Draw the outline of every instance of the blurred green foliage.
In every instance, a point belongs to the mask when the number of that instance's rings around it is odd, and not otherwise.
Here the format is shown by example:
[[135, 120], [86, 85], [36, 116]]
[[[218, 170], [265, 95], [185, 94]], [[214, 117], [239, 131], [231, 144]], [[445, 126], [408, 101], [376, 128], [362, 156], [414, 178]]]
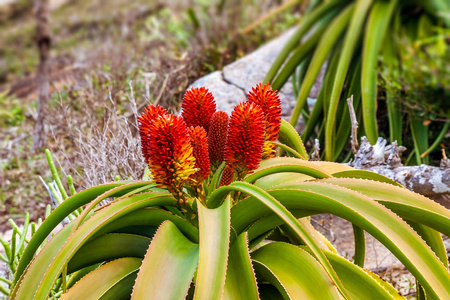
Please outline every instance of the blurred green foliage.
[[25, 117], [20, 101], [14, 97], [8, 96], [6, 92], [2, 92], [4, 93], [0, 93], [0, 127], [9, 126], [16, 126], [21, 124]]
[[450, 30], [442, 28], [436, 27], [430, 35], [413, 42], [405, 36], [397, 37], [396, 48], [399, 53], [398, 58], [400, 67], [394, 67], [391, 65], [380, 63], [378, 71], [382, 79], [379, 83], [381, 88], [390, 92], [393, 96], [392, 100], [396, 101], [405, 108], [424, 121], [437, 119], [441, 121], [450, 121], [450, 48], [445, 39], [450, 39]]

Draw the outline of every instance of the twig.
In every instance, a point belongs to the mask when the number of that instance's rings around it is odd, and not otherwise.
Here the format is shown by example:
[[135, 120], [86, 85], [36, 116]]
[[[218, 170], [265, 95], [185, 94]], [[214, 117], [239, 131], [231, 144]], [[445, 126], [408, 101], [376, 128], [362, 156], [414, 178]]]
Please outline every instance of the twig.
[[450, 169], [450, 159], [446, 156], [445, 149], [442, 149], [442, 154], [443, 158], [441, 160], [440, 164], [440, 168], [441, 170]]
[[358, 124], [356, 116], [353, 105], [353, 95], [351, 95], [351, 97], [347, 99], [348, 106], [349, 110], [352, 128], [351, 135], [351, 143], [353, 154], [357, 154], [359, 147], [357, 139], [357, 132]]
[[310, 160], [313, 161], [320, 161], [320, 143], [318, 139], [315, 139], [314, 142], [314, 151], [312, 155]]

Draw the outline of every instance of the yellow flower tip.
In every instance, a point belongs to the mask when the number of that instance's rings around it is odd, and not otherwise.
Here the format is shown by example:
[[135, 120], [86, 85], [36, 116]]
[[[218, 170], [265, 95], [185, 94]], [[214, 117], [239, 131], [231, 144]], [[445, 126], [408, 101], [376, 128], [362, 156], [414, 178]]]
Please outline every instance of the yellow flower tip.
[[169, 188], [169, 190], [179, 190], [182, 183], [198, 170], [195, 167], [195, 160], [186, 125], [181, 117], [165, 114], [158, 116], [150, 125], [148, 132], [148, 142], [141, 147], [147, 147], [142, 151], [148, 154], [148, 163], [151, 173], [153, 181], [161, 187]]

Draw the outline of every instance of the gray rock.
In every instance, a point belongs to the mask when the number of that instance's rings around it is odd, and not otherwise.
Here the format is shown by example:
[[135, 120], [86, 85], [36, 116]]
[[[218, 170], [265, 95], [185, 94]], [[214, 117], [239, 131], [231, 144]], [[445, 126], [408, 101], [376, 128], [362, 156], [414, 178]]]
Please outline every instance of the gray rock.
[[[203, 86], [209, 89], [213, 93], [219, 110], [222, 110], [230, 113], [236, 104], [246, 100], [248, 92], [257, 84], [262, 82], [270, 67], [277, 56], [297, 28], [292, 28], [282, 35], [264, 45], [257, 50], [238, 60], [224, 67], [223, 71], [217, 71], [203, 77], [194, 82], [190, 87], [198, 87]], [[296, 102], [291, 81], [288, 81], [278, 93], [282, 103], [283, 118], [288, 119], [294, 107]], [[310, 96], [308, 103], [311, 107], [314, 103], [321, 85], [323, 74], [325, 69], [324, 67], [311, 91]], [[301, 119], [298, 123], [302, 123]]]
[[[247, 94], [257, 84], [263, 81], [273, 62], [283, 47], [295, 31], [294, 27], [279, 37], [271, 41], [252, 53], [224, 67], [223, 71], [224, 79], [228, 82], [237, 86], [243, 90]], [[283, 115], [291, 114], [290, 113], [295, 105], [295, 97], [293, 91], [292, 84], [289, 80], [279, 92], [279, 95], [282, 102], [282, 107]]]
[[234, 85], [228, 83], [223, 80], [222, 71], [216, 71], [199, 79], [192, 84], [191, 87], [204, 87], [208, 88], [213, 95], [217, 105], [217, 109], [227, 112], [229, 114], [231, 113], [235, 105], [241, 102], [246, 100], [246, 96], [243, 91], [243, 90]]

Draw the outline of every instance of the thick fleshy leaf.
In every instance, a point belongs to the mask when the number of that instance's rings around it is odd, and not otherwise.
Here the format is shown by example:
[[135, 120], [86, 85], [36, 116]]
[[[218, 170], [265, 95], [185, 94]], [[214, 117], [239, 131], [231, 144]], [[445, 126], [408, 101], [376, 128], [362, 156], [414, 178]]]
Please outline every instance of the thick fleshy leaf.
[[[101, 236], [106, 233], [113, 232], [123, 229], [130, 226], [146, 226], [159, 227], [164, 221], [169, 220], [176, 225], [181, 232], [190, 240], [195, 243], [198, 243], [199, 239], [199, 233], [197, 228], [184, 218], [164, 210], [153, 208], [145, 208], [143, 209], [137, 210], [125, 215], [118, 219], [106, 224], [95, 233], [93, 237]], [[151, 233], [147, 232], [144, 236], [147, 236]], [[165, 206], [170, 207], [175, 208], [172, 206]], [[153, 237], [153, 234], [149, 237]]]
[[380, 202], [382, 204], [404, 219], [428, 226], [450, 237], [450, 211], [439, 204], [421, 195], [403, 188], [380, 182], [372, 181], [361, 179], [354, 179], [334, 178], [332, 179], [325, 179], [320, 182], [335, 184], [358, 192]]
[[[340, 122], [336, 132], [336, 141], [334, 157], [334, 161], [337, 161], [343, 150], [344, 150], [345, 146], [349, 144], [352, 125], [350, 121], [350, 114], [347, 101], [342, 101], [340, 104], [340, 111], [338, 112], [340, 120], [347, 120], [347, 121]], [[357, 56], [355, 61], [350, 64], [349, 74], [345, 90], [347, 91], [343, 99], [347, 99], [352, 98], [353, 102], [354, 111], [358, 112], [361, 100], [361, 85], [360, 81], [361, 75], [361, 57]], [[348, 154], [349, 156], [351, 152], [349, 150]], [[347, 161], [347, 158], [343, 159]]]
[[287, 182], [294, 182], [292, 181], [298, 182], [315, 179], [313, 177], [303, 174], [299, 173], [287, 172], [278, 172], [280, 173], [276, 173], [265, 176], [257, 180], [254, 184], [254, 185], [266, 190], [276, 187], [278, 185], [283, 184]]
[[374, 145], [378, 137], [378, 132], [376, 112], [377, 108], [377, 69], [378, 57], [384, 36], [387, 30], [395, 8], [397, 4], [397, 0], [389, 1], [376, 1], [373, 6], [367, 21], [366, 29], [364, 37], [363, 50], [363, 55], [361, 79], [363, 116], [365, 132], [369, 141]]
[[230, 232], [230, 206], [231, 198], [229, 195], [222, 205], [215, 209], [208, 209], [198, 202], [199, 227], [200, 235], [200, 257], [198, 267], [196, 282], [196, 287], [194, 295], [194, 299], [219, 299], [222, 295], [224, 287], [226, 274]]
[[[100, 202], [112, 196], [108, 195], [112, 192], [110, 190], [108, 193], [104, 193], [89, 203], [74, 222], [74, 226], [71, 232], [73, 232], [83, 223], [90, 212], [96, 208]], [[147, 182], [139, 182], [132, 184], [114, 189], [117, 190], [124, 190], [128, 186], [133, 187], [132, 189], [125, 193], [121, 196], [114, 200], [117, 201], [123, 198], [129, 197], [136, 194], [144, 192], [150, 188], [155, 186], [154, 184], [150, 184]]]
[[317, 76], [329, 54], [336, 45], [336, 41], [340, 38], [342, 33], [347, 26], [354, 7], [353, 3], [347, 7], [332, 21], [323, 35], [313, 55], [303, 82], [300, 89], [294, 109], [291, 116], [291, 125], [295, 126], [297, 124], [301, 111], [305, 104], [310, 91], [316, 80]]
[[105, 292], [99, 300], [126, 300], [130, 299], [130, 295], [132, 294], [133, 287], [135, 283], [138, 272], [139, 271], [135, 271], [117, 283], [106, 292]]
[[172, 222], [166, 221], [161, 225], [151, 243], [138, 274], [131, 299], [135, 300], [144, 299], [148, 299], [151, 294], [151, 299], [181, 299], [186, 296], [199, 260], [199, 249], [198, 244], [193, 243], [188, 240]]
[[139, 269], [143, 259], [135, 258], [130, 258], [121, 258], [110, 262], [98, 268], [87, 275], [80, 280], [61, 297], [62, 300], [93, 299], [98, 299], [107, 291], [116, 284], [129, 275]]
[[[280, 299], [289, 300], [291, 299], [285, 289], [279, 281], [277, 277], [272, 273], [270, 269], [265, 266], [257, 261], [254, 260], [253, 263], [259, 284], [259, 288], [261, 295], [261, 299], [268, 299], [273, 300]], [[268, 287], [274, 288], [269, 290]]]
[[280, 134], [279, 138], [280, 142], [292, 148], [299, 153], [302, 157], [302, 159], [307, 160], [308, 156], [307, 152], [301, 139], [294, 127], [286, 121], [282, 119], [281, 122], [280, 130]]
[[[126, 198], [100, 210], [79, 227], [76, 232], [72, 233], [69, 238], [63, 235], [57, 234], [54, 239], [49, 241], [31, 263], [24, 278], [14, 291], [10, 299], [42, 299], [46, 298], [52, 286], [64, 267], [79, 248], [103, 226], [126, 214], [145, 207], [160, 205], [173, 205], [174, 201], [173, 197], [167, 194], [157, 193], [144, 193]], [[53, 247], [67, 239], [61, 249], [59, 246]], [[40, 277], [43, 280], [35, 280]]]
[[82, 247], [77, 252], [70, 261], [68, 265], [68, 274], [87, 266], [105, 261], [109, 261], [123, 257], [127, 257], [144, 258], [151, 240], [149, 238], [135, 235], [120, 233], [111, 233], [99, 237], [87, 243]]
[[423, 124], [422, 120], [414, 118], [413, 116], [410, 116], [410, 124], [411, 130], [414, 146], [416, 161], [417, 165], [420, 165], [421, 163], [428, 164], [429, 157], [427, 156], [421, 158], [421, 154], [425, 152], [428, 148], [428, 127]]
[[293, 50], [291, 55], [279, 72], [277, 76], [271, 85], [274, 90], [280, 90], [289, 79], [292, 76], [296, 76], [296, 70], [299, 64], [303, 64], [309, 58], [310, 54], [316, 47], [325, 30], [330, 24], [330, 20], [334, 16], [329, 15], [322, 19], [317, 22], [313, 32], [310, 36], [306, 37], [304, 41], [300, 44]]
[[143, 186], [148, 184], [148, 182], [133, 183], [124, 187], [128, 182], [120, 182], [106, 184], [93, 187], [77, 193], [64, 201], [49, 215], [33, 236], [27, 246], [18, 265], [17, 270], [14, 276], [13, 284], [15, 284], [25, 269], [32, 259], [36, 251], [42, 243], [59, 223], [69, 214], [78, 208], [101, 196], [107, 194], [109, 198], [122, 195], [137, 187]]
[[270, 195], [265, 191], [257, 187], [245, 182], [234, 182], [228, 186], [219, 188], [211, 195], [210, 200], [211, 203], [219, 203], [219, 199], [223, 199], [226, 194], [233, 191], [239, 191], [255, 198], [276, 214], [283, 219], [283, 220], [305, 243], [311, 250], [324, 269], [333, 281], [343, 296], [348, 299], [345, 289], [340, 282], [337, 276], [318, 245], [316, 243], [310, 232], [302, 226], [296, 218], [275, 198]]
[[448, 270], [448, 262], [447, 251], [445, 246], [441, 235], [439, 232], [424, 225], [409, 221], [407, 223], [411, 226], [435, 253]]
[[352, 170], [348, 170], [336, 172], [335, 171], [332, 175], [337, 178], [349, 178], [366, 179], [381, 182], [388, 183], [399, 187], [403, 187], [402, 185], [395, 181], [383, 175], [381, 175], [377, 173], [365, 170], [361, 170], [351, 169]]
[[[442, 298], [450, 297], [450, 274], [434, 253], [418, 235], [402, 220], [396, 215], [373, 200], [356, 192], [336, 186], [319, 183], [307, 182], [309, 183], [289, 183], [283, 186], [287, 190], [277, 190], [271, 191], [271, 195], [280, 200], [294, 198], [300, 199], [306, 209], [314, 208], [321, 211], [335, 214], [346, 219], [368, 232], [382, 243], [404, 264], [426, 289], [429, 293]], [[310, 197], [315, 198], [314, 206], [306, 205]]]
[[296, 246], [284, 243], [276, 242], [265, 245], [251, 254], [252, 260], [256, 261], [269, 270], [279, 282], [291, 299], [341, 299], [336, 287], [318, 262], [309, 254]]
[[331, 14], [331, 15], [336, 14], [338, 6], [342, 6], [343, 4], [336, 1], [331, 1], [321, 5], [309, 14], [303, 19], [301, 24], [289, 40], [285, 45], [276, 58], [262, 83], [271, 82], [272, 81], [279, 69], [283, 64], [289, 55], [295, 48], [299, 42], [310, 29], [314, 25], [326, 15]]
[[259, 299], [256, 280], [253, 269], [248, 248], [248, 234], [245, 232], [238, 236], [230, 249], [224, 292], [222, 299], [226, 300], [243, 299]]
[[366, 19], [366, 15], [372, 3], [372, 0], [357, 0], [348, 29], [346, 33], [343, 45], [342, 53], [340, 57], [336, 72], [327, 107], [327, 117], [325, 127], [325, 152], [326, 160], [331, 161], [334, 156], [336, 113], [339, 101], [349, 66], [355, 50], [357, 46], [363, 25]]
[[[391, 285], [384, 281], [377, 275], [367, 270], [360, 268], [337, 254], [327, 251], [324, 252], [349, 293], [352, 299], [365, 299], [369, 300], [371, 299], [375, 300], [382, 299], [404, 299]], [[305, 247], [300, 247], [306, 251], [309, 252]]]
[[333, 176], [322, 168], [315, 164], [308, 161], [298, 159], [294, 158], [284, 157], [276, 157], [274, 158], [262, 161], [259, 168], [255, 170], [253, 174], [246, 176], [245, 181], [252, 183], [261, 178], [268, 175], [283, 172], [297, 172], [303, 174], [308, 175], [315, 178], [329, 178]]
[[354, 168], [350, 166], [345, 164], [332, 162], [326, 161], [313, 161], [315, 162], [311, 162], [327, 171], [328, 172], [332, 174], [336, 172], [344, 171], [349, 170], [354, 170]]
[[[326, 120], [326, 111], [329, 97], [331, 93], [331, 87], [334, 81], [335, 76], [340, 56], [342, 52], [342, 41], [338, 41], [330, 56], [322, 86], [319, 93], [316, 103], [313, 108], [311, 112], [309, 120], [306, 122], [306, 126], [302, 135], [302, 139], [306, 141], [309, 140], [316, 128], [316, 127], [323, 128], [323, 125]], [[321, 131], [320, 135], [323, 135], [323, 129]]]

